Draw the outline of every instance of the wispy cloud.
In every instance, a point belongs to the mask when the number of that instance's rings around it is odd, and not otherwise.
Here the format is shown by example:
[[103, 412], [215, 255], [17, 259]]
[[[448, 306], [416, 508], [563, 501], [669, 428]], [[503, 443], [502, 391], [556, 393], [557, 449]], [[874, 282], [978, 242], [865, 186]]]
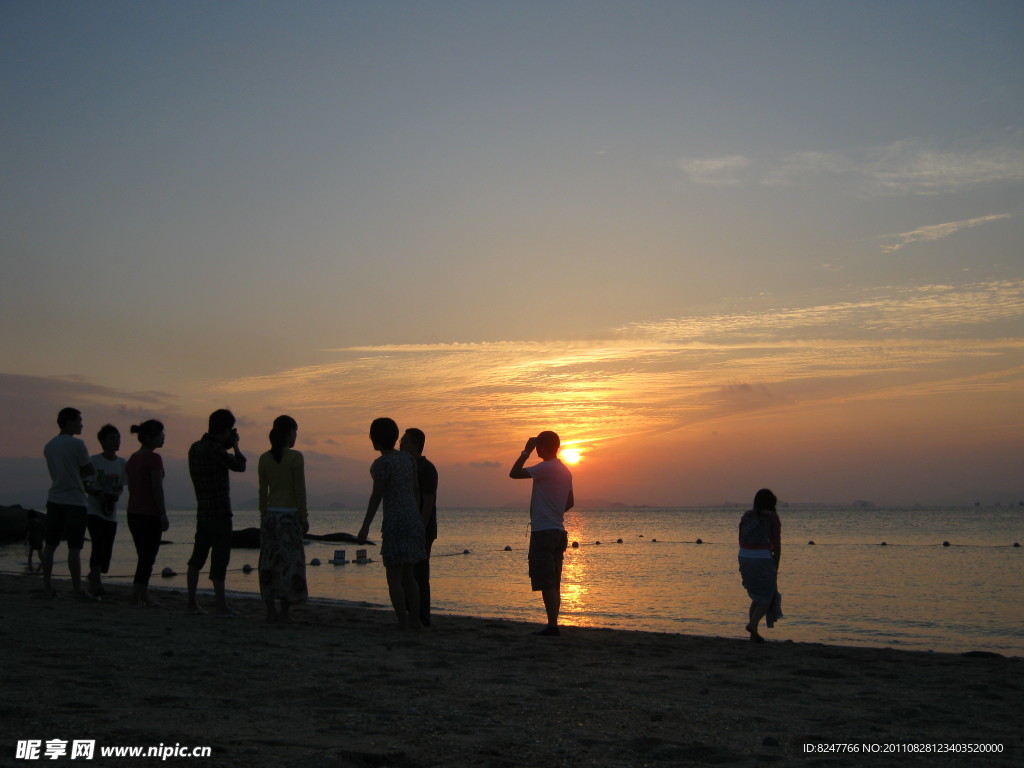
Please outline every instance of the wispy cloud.
[[1024, 147], [1009, 145], [994, 145], [956, 149], [937, 148], [919, 139], [907, 139], [880, 146], [842, 152], [799, 151], [757, 160], [740, 155], [682, 159], [677, 162], [689, 182], [697, 184], [732, 185], [746, 182], [771, 186], [811, 186], [827, 181], [845, 184], [861, 195], [926, 195], [954, 192], [994, 183], [1024, 181]]
[[974, 228], [993, 221], [1012, 218], [1011, 214], [993, 214], [991, 215], [953, 222], [927, 226], [915, 230], [894, 235], [883, 236], [877, 239], [896, 239], [894, 243], [881, 246], [882, 253], [892, 253], [911, 243], [922, 242], [932, 242], [944, 239], [964, 229]]
[[732, 155], [721, 157], [697, 158], [681, 158], [676, 163], [691, 183], [714, 185], [736, 185], [742, 182], [741, 172], [751, 164], [751, 160], [741, 155]]
[[1024, 179], [1024, 147], [996, 146], [969, 149], [960, 151], [936, 149], [922, 145], [919, 141], [908, 140], [869, 150], [854, 163], [857, 171], [882, 192], [894, 194], [931, 194], [949, 192], [997, 182], [1018, 182]]
[[448, 437], [502, 446], [507, 438], [546, 425], [583, 440], [606, 440], [628, 435], [660, 433], [756, 410], [778, 410], [883, 392], [892, 399], [904, 388], [968, 387], [981, 372], [1006, 371], [1006, 386], [1020, 386], [1024, 373], [1024, 280], [959, 285], [885, 289], [840, 303], [722, 315], [694, 316], [625, 326], [596, 341], [524, 341], [347, 347], [329, 352], [332, 360], [267, 376], [225, 382], [219, 387], [234, 398], [270, 399], [317, 416], [313, 421], [341, 423], [361, 436], [370, 417], [387, 413], [432, 428], [443, 428]]
[[33, 376], [1, 373], [0, 378], [0, 410], [4, 415], [4, 426], [18, 438], [6, 447], [6, 451], [19, 451], [22, 445], [32, 445], [34, 453], [43, 440], [49, 438], [56, 430], [56, 416], [60, 408], [68, 406], [83, 410], [87, 433], [93, 433], [105, 422], [116, 423], [126, 434], [128, 425], [153, 417], [165, 418], [182, 413], [180, 400], [172, 394], [159, 391], [132, 392], [103, 385], [79, 376]]

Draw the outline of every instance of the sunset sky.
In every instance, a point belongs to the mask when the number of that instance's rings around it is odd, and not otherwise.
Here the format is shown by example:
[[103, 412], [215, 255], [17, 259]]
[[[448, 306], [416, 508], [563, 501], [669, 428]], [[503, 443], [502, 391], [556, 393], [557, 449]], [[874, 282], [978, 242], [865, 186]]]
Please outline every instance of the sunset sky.
[[[103, 422], [116, 423], [130, 455], [129, 425], [154, 416], [166, 423], [170, 500], [189, 499], [182, 459], [215, 407], [236, 412], [245, 451], [255, 460], [276, 414], [296, 417], [313, 497], [369, 492], [369, 422], [383, 414], [428, 433], [427, 452], [441, 471], [441, 505], [526, 504], [529, 490], [506, 475], [527, 436], [552, 428], [583, 455], [574, 469], [579, 500], [676, 505], [748, 500], [764, 485], [793, 502], [1017, 503], [1024, 490], [1024, 3], [1008, 2], [596, 2], [37, 2], [0, 3], [0, 239], [5, 278], [0, 283], [0, 500], [44, 504], [47, 479], [40, 453], [64, 404], [81, 408], [90, 449]], [[251, 495], [254, 471], [236, 485], [235, 499]]]

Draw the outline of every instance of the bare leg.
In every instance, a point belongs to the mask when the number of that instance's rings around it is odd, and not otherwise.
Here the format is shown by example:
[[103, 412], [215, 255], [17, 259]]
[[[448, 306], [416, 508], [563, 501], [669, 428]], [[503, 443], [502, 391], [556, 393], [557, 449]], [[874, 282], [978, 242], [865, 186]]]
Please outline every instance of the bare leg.
[[44, 589], [47, 594], [53, 594], [54, 592], [51, 583], [51, 577], [53, 565], [54, 547], [47, 543], [43, 548], [40, 555], [44, 585]]
[[225, 585], [225, 580], [211, 580], [213, 584], [215, 593], [215, 612], [220, 615], [228, 615], [232, 612], [226, 602]]
[[196, 595], [199, 579], [200, 571], [190, 566], [187, 572], [187, 582], [188, 598], [186, 611], [190, 613], [203, 613], [202, 609], [198, 606]]
[[763, 606], [752, 601], [749, 611], [749, 622], [746, 629], [750, 635], [750, 640], [757, 643], [764, 642], [764, 638], [758, 633], [758, 627], [761, 620], [767, 612], [769, 606]]
[[129, 604], [134, 607], [143, 607], [146, 603], [146, 585], [138, 583], [133, 583], [133, 588], [132, 597]]
[[[404, 566], [400, 565], [386, 566], [386, 573], [389, 590], [389, 594], [400, 629], [405, 630], [410, 629], [411, 621], [407, 604], [407, 599], [404, 578]], [[418, 627], [418, 616], [416, 616], [417, 625]]]
[[73, 549], [69, 548], [68, 555], [68, 566], [72, 581], [72, 587], [75, 595], [82, 595], [81, 580], [81, 549]]
[[413, 629], [418, 629], [422, 627], [420, 607], [420, 598], [419, 587], [416, 578], [414, 564], [402, 565], [402, 574], [406, 605], [409, 619], [409, 626]]
[[543, 600], [547, 617], [547, 628], [536, 634], [551, 635], [555, 635], [559, 634], [558, 623], [561, 601], [560, 592], [560, 587], [554, 587], [541, 590]]

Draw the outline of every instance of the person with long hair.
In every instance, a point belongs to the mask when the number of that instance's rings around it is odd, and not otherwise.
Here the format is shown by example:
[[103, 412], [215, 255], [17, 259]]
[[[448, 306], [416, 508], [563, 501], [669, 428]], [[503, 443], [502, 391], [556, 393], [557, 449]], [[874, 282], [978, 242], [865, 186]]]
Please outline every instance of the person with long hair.
[[767, 627], [771, 629], [776, 619], [783, 618], [781, 607], [781, 597], [777, 588], [778, 569], [781, 558], [781, 524], [776, 510], [777, 497], [770, 489], [761, 489], [756, 493], [752, 509], [743, 515], [739, 524], [739, 548], [738, 561], [743, 585], [752, 601], [748, 613], [748, 622], [745, 628], [752, 642], [761, 643], [765, 641], [758, 631], [760, 620], [765, 617]]
[[128, 460], [126, 467], [129, 495], [126, 516], [137, 554], [137, 566], [133, 581], [133, 592], [130, 604], [135, 607], [148, 607], [158, 605], [149, 598], [148, 587], [153, 568], [160, 546], [162, 533], [168, 530], [169, 525], [163, 489], [164, 471], [162, 457], [155, 451], [165, 444], [164, 424], [154, 418], [131, 427], [131, 433], [136, 434], [141, 446]]
[[360, 544], [366, 543], [371, 523], [379, 506], [383, 503], [381, 555], [385, 568], [390, 598], [401, 630], [421, 628], [419, 592], [415, 574], [415, 565], [426, 558], [425, 535], [424, 525], [417, 499], [417, 465], [412, 455], [394, 448], [399, 438], [399, 428], [391, 418], [378, 418], [372, 422], [369, 435], [374, 449], [381, 453], [370, 468], [373, 486], [365, 517], [357, 538]]
[[293, 604], [305, 601], [308, 597], [302, 535], [308, 531], [308, 521], [303, 454], [294, 450], [298, 427], [297, 422], [289, 416], [283, 415], [274, 420], [269, 437], [271, 449], [260, 456], [258, 464], [259, 504], [261, 523], [259, 573], [261, 595], [266, 605], [268, 623], [289, 622], [289, 609]]

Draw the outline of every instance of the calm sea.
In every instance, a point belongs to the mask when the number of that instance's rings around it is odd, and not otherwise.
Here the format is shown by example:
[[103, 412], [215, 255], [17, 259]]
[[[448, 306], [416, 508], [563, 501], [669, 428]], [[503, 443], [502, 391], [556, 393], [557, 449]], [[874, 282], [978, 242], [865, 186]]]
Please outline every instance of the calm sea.
[[[956, 652], [984, 650], [1024, 657], [1024, 548], [1012, 546], [1024, 542], [1024, 508], [802, 508], [780, 509], [784, 543], [780, 585], [786, 618], [765, 634], [771, 639]], [[567, 552], [563, 581], [563, 618], [565, 624], [742, 638], [748, 600], [740, 584], [736, 561], [736, 528], [742, 507], [697, 509], [653, 508], [573, 511], [566, 517], [570, 540], [580, 544]], [[524, 510], [500, 509], [441, 510], [439, 538], [432, 561], [435, 612], [541, 622], [540, 597], [530, 592], [526, 571], [528, 516]], [[371, 564], [328, 565], [337, 548], [354, 558], [356, 545], [308, 542], [307, 561], [318, 557], [323, 565], [307, 568], [311, 597], [389, 606], [384, 574], [375, 546], [368, 547]], [[194, 511], [171, 512], [171, 527], [157, 562], [156, 573], [168, 566], [180, 575], [166, 580], [155, 574], [152, 586], [182, 588], [194, 527]], [[363, 515], [360, 511], [311, 511], [312, 532], [357, 531]], [[234, 550], [228, 589], [258, 593], [257, 573], [241, 573], [243, 564], [258, 565], [258, 550]], [[110, 578], [130, 582], [134, 567], [134, 549], [122, 515]], [[17, 545], [0, 546], [0, 570], [24, 570], [24, 548]], [[235, 529], [257, 524], [257, 512], [235, 514]], [[62, 546], [54, 574], [67, 574]]]

